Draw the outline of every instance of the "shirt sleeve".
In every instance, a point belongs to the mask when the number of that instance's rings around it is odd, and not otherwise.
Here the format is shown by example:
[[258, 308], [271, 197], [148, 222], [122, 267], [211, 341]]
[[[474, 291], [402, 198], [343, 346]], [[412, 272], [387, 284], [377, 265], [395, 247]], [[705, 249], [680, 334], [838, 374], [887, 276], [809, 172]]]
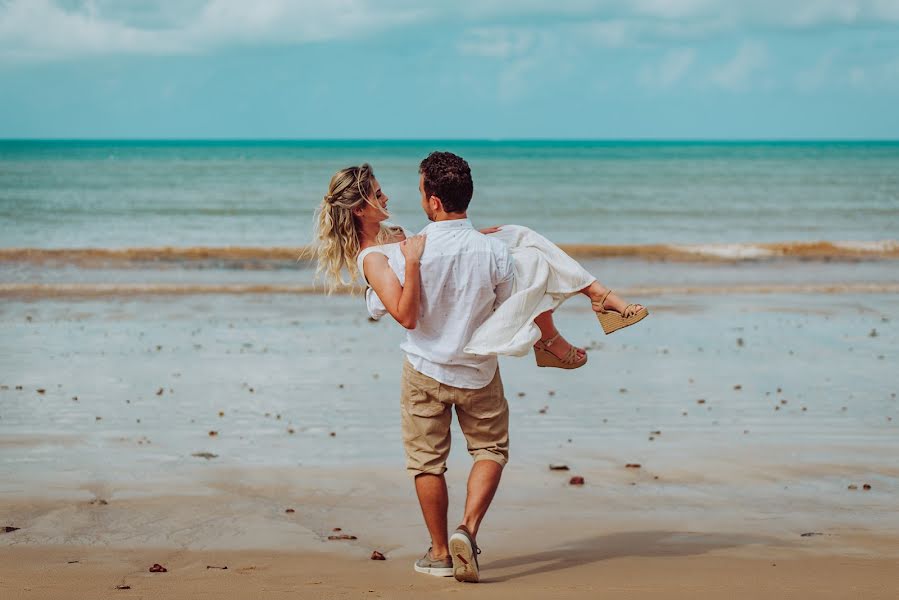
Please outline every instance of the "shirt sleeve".
[[505, 244], [499, 242], [496, 254], [496, 274], [495, 291], [496, 299], [494, 303], [494, 309], [507, 300], [511, 295], [514, 282], [514, 261]]

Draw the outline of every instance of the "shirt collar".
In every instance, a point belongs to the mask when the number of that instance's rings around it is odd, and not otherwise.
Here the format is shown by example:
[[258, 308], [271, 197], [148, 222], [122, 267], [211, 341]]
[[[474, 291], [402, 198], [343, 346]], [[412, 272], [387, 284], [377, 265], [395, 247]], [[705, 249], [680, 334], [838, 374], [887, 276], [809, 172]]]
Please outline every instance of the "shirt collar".
[[439, 221], [433, 222], [426, 226], [422, 233], [428, 230], [437, 229], [443, 230], [446, 229], [473, 229], [473, 226], [469, 218], [461, 219]]

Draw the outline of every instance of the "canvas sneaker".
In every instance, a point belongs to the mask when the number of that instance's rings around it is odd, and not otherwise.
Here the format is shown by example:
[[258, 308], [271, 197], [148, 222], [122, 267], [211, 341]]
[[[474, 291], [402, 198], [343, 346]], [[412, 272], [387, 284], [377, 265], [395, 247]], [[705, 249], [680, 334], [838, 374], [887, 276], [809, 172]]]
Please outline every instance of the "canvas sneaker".
[[438, 560], [431, 557], [431, 548], [425, 555], [414, 563], [414, 570], [417, 572], [442, 577], [448, 577], [453, 576], [454, 572], [453, 565], [453, 561], [448, 557]]
[[469, 531], [464, 525], [460, 525], [449, 539], [450, 554], [453, 566], [453, 575], [457, 581], [477, 583], [479, 579], [479, 568], [477, 555], [481, 553]]

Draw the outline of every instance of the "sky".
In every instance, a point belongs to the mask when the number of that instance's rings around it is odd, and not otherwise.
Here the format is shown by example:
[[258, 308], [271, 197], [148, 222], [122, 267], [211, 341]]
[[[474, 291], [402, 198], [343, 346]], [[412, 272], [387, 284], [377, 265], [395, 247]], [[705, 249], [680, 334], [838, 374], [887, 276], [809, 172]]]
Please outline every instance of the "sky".
[[508, 0], [156, 0], [0, 0], [0, 138], [508, 139], [899, 139], [899, 0]]

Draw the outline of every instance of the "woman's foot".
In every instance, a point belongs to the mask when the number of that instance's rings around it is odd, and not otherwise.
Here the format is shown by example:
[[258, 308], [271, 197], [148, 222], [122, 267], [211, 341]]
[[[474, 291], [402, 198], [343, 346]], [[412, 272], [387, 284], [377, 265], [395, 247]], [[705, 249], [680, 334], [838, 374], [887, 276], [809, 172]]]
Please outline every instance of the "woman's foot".
[[546, 339], [541, 339], [539, 342], [543, 348], [561, 360], [564, 360], [569, 354], [570, 349], [574, 348], [576, 360], [579, 362], [586, 354], [586, 350], [572, 345], [558, 333], [554, 338]]
[[606, 311], [613, 311], [619, 313], [622, 317], [627, 318], [632, 317], [646, 307], [640, 304], [628, 304], [616, 294], [603, 286], [596, 281], [584, 291], [591, 300], [593, 310], [598, 313]]
[[[586, 364], [587, 360], [587, 354], [583, 349], [577, 348], [566, 342], [561, 338], [561, 334], [557, 333], [549, 339], [542, 339], [536, 342], [534, 346], [535, 358], [538, 366], [543, 367], [552, 367], [564, 369], [576, 369]], [[560, 357], [558, 353], [564, 348], [564, 354]]]
[[575, 359], [580, 362], [586, 354], [586, 349], [575, 347], [566, 341], [561, 335], [555, 326], [552, 313], [554, 312], [551, 309], [537, 316], [534, 320], [535, 325], [540, 329], [540, 342], [537, 344], [560, 360], [565, 360], [569, 353], [570, 349], [574, 348], [576, 351]]

